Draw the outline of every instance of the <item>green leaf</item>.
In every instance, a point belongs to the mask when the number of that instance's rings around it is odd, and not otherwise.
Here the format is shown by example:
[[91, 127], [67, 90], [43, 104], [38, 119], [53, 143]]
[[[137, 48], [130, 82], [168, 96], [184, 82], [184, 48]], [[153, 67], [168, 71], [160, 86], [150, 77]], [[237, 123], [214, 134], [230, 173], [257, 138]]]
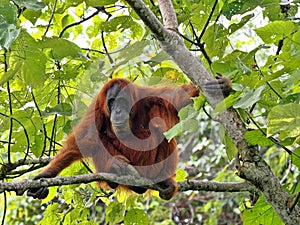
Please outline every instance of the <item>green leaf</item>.
[[80, 47], [79, 47], [74, 43], [64, 39], [56, 37], [51, 37], [53, 38], [44, 38], [43, 41], [38, 42], [38, 47], [41, 48], [48, 48], [52, 49], [51, 56], [53, 58], [57, 60], [60, 60], [64, 58], [69, 56], [75, 58], [81, 58], [82, 56], [82, 52]]
[[298, 103], [299, 105], [300, 101], [300, 93], [297, 93], [289, 95], [288, 96], [280, 101], [281, 104], [296, 103]]
[[[297, 67], [290, 75], [288, 79], [284, 80], [283, 83], [284, 91], [287, 92], [291, 90], [294, 86], [296, 84], [300, 82], [300, 71]], [[300, 42], [300, 37], [299, 40]], [[299, 94], [298, 92], [297, 94]], [[300, 32], [299, 33], [300, 35]], [[298, 65], [297, 66], [298, 68]]]
[[124, 224], [127, 225], [145, 225], [149, 224], [149, 219], [147, 215], [143, 210], [139, 209], [132, 209], [130, 210], [129, 210], [124, 219]]
[[43, 85], [46, 78], [45, 72], [46, 66], [47, 58], [43, 52], [38, 48], [37, 43], [33, 37], [28, 33], [24, 30], [22, 30], [18, 38], [15, 42], [11, 47], [13, 49], [9, 57], [9, 73], [12, 73], [5, 79], [10, 78], [14, 75], [18, 74], [22, 76], [26, 84], [32, 87], [39, 87]]
[[37, 49], [32, 49], [32, 51], [26, 53], [26, 57], [23, 61], [22, 69], [21, 70], [23, 77], [26, 83], [27, 84], [32, 87], [39, 87], [43, 84], [46, 79], [45, 72], [47, 59], [45, 55], [40, 51]]
[[116, 2], [118, 1], [116, 0], [85, 0], [85, 1], [89, 7], [90, 6], [95, 7], [100, 6], [111, 5], [115, 3]]
[[17, 38], [20, 32], [20, 31], [21, 30], [16, 27], [17, 19], [16, 14], [17, 16], [17, 8], [13, 5], [7, 0], [4, 0], [0, 1], [0, 46], [5, 47], [3, 48], [8, 49], [11, 45]]
[[162, 81], [162, 80], [167, 72], [175, 70], [173, 69], [175, 68], [167, 67], [160, 67], [152, 73], [151, 79], [148, 83], [149, 85], [153, 85], [157, 84]]
[[122, 29], [127, 29], [131, 27], [132, 26], [137, 25], [136, 22], [133, 21], [132, 17], [128, 16], [118, 16], [120, 17], [116, 17], [108, 21], [104, 22], [100, 25], [100, 30], [107, 32], [111, 32], [116, 31]]
[[125, 208], [124, 207], [121, 203], [117, 202], [113, 202], [107, 206], [106, 211], [106, 223], [108, 223], [112, 225], [122, 222], [124, 217], [125, 212]]
[[16, 24], [17, 20], [17, 16], [16, 18], [17, 12], [17, 7], [16, 7], [12, 4], [11, 4], [9, 0], [1, 0], [0, 3], [0, 24], [6, 23], [7, 24]]
[[226, 109], [230, 108], [238, 99], [238, 98], [240, 95], [241, 94], [237, 92], [233, 94], [231, 94], [227, 97], [217, 104], [215, 108], [211, 114], [214, 119], [216, 117], [223, 113]]
[[[265, 9], [264, 11], [263, 9], [263, 17], [268, 19], [270, 21], [282, 20], [283, 16], [284, 13], [277, 13], [281, 11], [281, 4], [279, 4], [282, 1], [280, 0], [276, 0], [276, 2], [277, 4], [273, 4], [275, 3], [274, 0], [264, 0], [263, 5], [264, 3]], [[287, 5], [290, 6], [287, 13], [291, 16], [292, 16], [296, 15], [292, 12], [294, 11], [293, 8], [295, 8], [291, 5]], [[287, 1], [285, 2], [288, 4], [291, 2]]]
[[243, 225], [252, 225], [256, 224], [271, 225], [283, 225], [279, 217], [275, 212], [273, 208], [267, 203], [264, 197], [260, 197], [255, 206], [249, 209], [246, 209], [243, 213]]
[[21, 14], [27, 19], [34, 25], [39, 18], [42, 14], [42, 10], [33, 10], [27, 9]]
[[244, 12], [248, 12], [257, 7], [261, 3], [265, 1], [266, 0], [250, 0], [252, 1], [246, 0], [230, 0], [232, 1], [227, 1], [222, 10], [225, 17], [230, 20], [232, 16], [236, 15], [237, 14], [243, 14]]
[[53, 114], [57, 114], [65, 116], [71, 116], [72, 114], [72, 106], [70, 104], [66, 103], [61, 103], [59, 104], [58, 104], [52, 108], [50, 107], [46, 107], [45, 111], [43, 113], [44, 116], [48, 116]]
[[216, 71], [214, 72], [219, 73], [226, 76], [237, 72], [237, 67], [233, 66], [232, 64], [227, 62], [228, 61], [224, 62], [220, 62], [216, 61], [214, 62], [213, 62], [211, 66], [212, 66], [213, 71]]
[[16, 26], [12, 24], [0, 24], [0, 45], [6, 49], [8, 49], [11, 45], [16, 39], [18, 36], [20, 32], [20, 29], [16, 28]]
[[255, 31], [260, 38], [267, 44], [277, 43], [280, 40], [296, 31], [298, 29], [296, 25], [293, 21], [289, 20], [285, 21], [276, 21], [272, 22], [261, 28], [259, 28], [255, 29]]
[[23, 6], [29, 9], [34, 10], [38, 10], [42, 9], [47, 5], [44, 2], [35, 0], [15, 0], [15, 1], [18, 5]]
[[300, 171], [300, 158], [297, 156], [300, 156], [300, 147], [299, 147], [297, 148], [293, 151], [295, 154], [292, 154], [292, 158], [291, 159], [293, 164], [297, 166]]
[[226, 147], [226, 153], [230, 161], [234, 158], [235, 158], [238, 152], [238, 150], [230, 136], [228, 134], [223, 126], [220, 126], [220, 137], [222, 142]]
[[44, 143], [43, 144], [44, 140], [44, 134], [40, 133], [41, 134], [36, 134], [34, 138], [34, 141], [32, 141], [32, 145], [30, 149], [31, 151], [35, 156], [36, 157], [40, 157], [43, 149]]
[[296, 144], [297, 140], [297, 138], [293, 137], [294, 138], [288, 137], [286, 138], [285, 138], [279, 142], [280, 145], [285, 146], [290, 146]]
[[0, 85], [2, 85], [11, 79], [19, 72], [22, 65], [22, 62], [18, 61], [19, 62], [14, 63], [10, 66], [8, 71], [7, 72], [2, 74], [2, 76], [0, 73]]
[[278, 132], [282, 132], [286, 133], [289, 137], [295, 137], [300, 135], [300, 105], [295, 103], [289, 103], [291, 104], [280, 105], [273, 107], [268, 115], [268, 119], [267, 134], [269, 136], [271, 136], [278, 133]]
[[160, 52], [153, 57], [148, 61], [145, 63], [149, 63], [149, 65], [153, 67], [162, 62], [166, 60], [170, 60], [170, 57], [165, 51], [161, 50]]
[[[181, 117], [180, 122], [164, 133], [164, 134], [168, 141], [169, 140], [170, 140], [176, 136], [178, 136], [182, 134], [186, 131], [192, 132], [197, 130], [198, 128], [198, 123], [196, 119], [193, 118], [199, 113], [196, 111], [190, 112], [188, 109], [188, 107], [184, 107], [179, 113], [180, 114], [181, 112], [180, 119]], [[183, 113], [187, 115], [182, 116]]]
[[254, 130], [250, 131], [247, 131], [244, 136], [245, 136], [246, 140], [252, 145], [257, 145], [257, 144], [263, 147], [265, 147], [273, 145], [274, 143], [270, 140], [259, 130]]
[[233, 33], [245, 25], [250, 19], [254, 17], [254, 16], [253, 12], [252, 14], [247, 15], [243, 17], [239, 23], [233, 23], [233, 24], [229, 26], [229, 31], [231, 35]]
[[149, 46], [149, 40], [141, 40], [143, 41], [138, 41], [131, 45], [130, 45], [122, 50], [119, 54], [115, 67], [121, 66], [125, 64], [129, 61], [139, 56], [144, 53], [144, 48], [148, 46]]
[[44, 217], [42, 223], [40, 224], [60, 224], [61, 221], [63, 216], [59, 211], [60, 210], [59, 205], [58, 203], [52, 203], [54, 204], [50, 204], [46, 209], [44, 213]]
[[261, 99], [261, 94], [262, 92], [265, 88], [265, 86], [262, 86], [256, 89], [253, 89], [248, 92], [237, 102], [232, 106], [235, 108], [240, 108], [245, 109], [250, 107], [254, 104]]
[[206, 101], [206, 99], [202, 93], [200, 93], [199, 96], [193, 99], [194, 104], [194, 108], [198, 111], [205, 105]]
[[187, 177], [187, 172], [185, 170], [181, 169], [177, 169], [176, 172], [176, 176], [175, 180], [178, 182], [180, 182], [184, 181]]

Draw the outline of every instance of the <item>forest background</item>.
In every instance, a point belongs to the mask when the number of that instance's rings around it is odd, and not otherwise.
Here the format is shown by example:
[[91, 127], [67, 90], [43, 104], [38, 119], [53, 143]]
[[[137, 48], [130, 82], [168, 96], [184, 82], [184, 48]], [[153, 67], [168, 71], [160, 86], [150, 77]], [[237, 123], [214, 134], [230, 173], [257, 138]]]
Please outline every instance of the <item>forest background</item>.
[[[259, 0], [175, 0], [118, 1], [114, 0], [40, 0], [0, 0], [0, 180], [1, 205], [0, 213], [2, 224], [210, 224], [298, 224], [300, 220], [300, 186], [299, 182], [300, 154], [299, 140], [300, 134], [300, 73], [299, 69], [300, 61], [299, 1]], [[91, 174], [83, 179], [79, 174], [89, 174], [86, 166], [79, 162], [66, 169], [61, 175], [71, 177], [64, 183], [60, 178], [43, 183], [31, 180], [59, 149], [65, 137], [80, 118], [93, 97], [107, 80], [113, 77], [123, 77], [141, 85], [178, 85], [192, 81], [202, 90], [206, 82], [218, 74], [228, 77], [233, 81], [233, 92], [225, 99], [212, 99], [205, 93], [193, 101], [195, 106], [188, 106], [179, 113], [180, 123], [165, 134], [167, 138], [176, 137], [179, 143], [180, 159], [176, 178], [180, 185], [178, 196], [169, 201], [161, 200], [155, 191], [149, 196], [100, 191], [94, 183], [95, 175]], [[34, 200], [26, 195], [16, 196], [28, 188], [43, 185], [51, 186], [49, 197], [44, 201]]]

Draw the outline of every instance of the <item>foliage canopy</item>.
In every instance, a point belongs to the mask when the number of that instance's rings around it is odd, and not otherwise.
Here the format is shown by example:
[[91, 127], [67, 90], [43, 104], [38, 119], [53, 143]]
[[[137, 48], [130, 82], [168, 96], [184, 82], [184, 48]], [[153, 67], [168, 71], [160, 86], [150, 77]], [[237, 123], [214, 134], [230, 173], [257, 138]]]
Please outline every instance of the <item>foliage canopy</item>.
[[[113, 77], [124, 77], [142, 85], [151, 85], [188, 82], [188, 78], [161, 48], [148, 29], [125, 1], [109, 0], [0, 0], [0, 161], [3, 166], [0, 172], [1, 180], [10, 181], [17, 179], [32, 178], [43, 164], [18, 164], [19, 168], [7, 169], [13, 162], [54, 155], [65, 137], [83, 114], [92, 98], [104, 82]], [[262, 155], [290, 194], [300, 192], [300, 146], [300, 70], [300, 57], [299, 1], [283, 3], [278, 0], [215, 0], [177, 0], [173, 2], [179, 25], [179, 30], [187, 47], [200, 59], [213, 75], [220, 74], [232, 78], [234, 92], [226, 99], [218, 106], [209, 114], [218, 115], [230, 106], [237, 110], [249, 131], [243, 135], [250, 144], [260, 146]], [[172, 202], [162, 202], [154, 191], [151, 198], [124, 193], [107, 193], [100, 190], [92, 183], [68, 186], [52, 187], [48, 198], [41, 203], [25, 197], [16, 197], [13, 193], [1, 195], [5, 203], [0, 206], [4, 224], [75, 224], [126, 224], [254, 224], [283, 224], [278, 216], [264, 198], [241, 193], [217, 193], [205, 191], [180, 193]], [[177, 137], [180, 144], [180, 161], [177, 178], [180, 182], [186, 179], [222, 181], [242, 181], [234, 173], [232, 160], [236, 154], [236, 148], [224, 129], [208, 117], [205, 109], [210, 109], [201, 95], [195, 102], [194, 107], [188, 106], [179, 113], [181, 122], [165, 134], [168, 138]], [[64, 171], [62, 175], [88, 174], [87, 168], [79, 162]], [[161, 21], [161, 15], [156, 1], [147, 0], [143, 1]]]

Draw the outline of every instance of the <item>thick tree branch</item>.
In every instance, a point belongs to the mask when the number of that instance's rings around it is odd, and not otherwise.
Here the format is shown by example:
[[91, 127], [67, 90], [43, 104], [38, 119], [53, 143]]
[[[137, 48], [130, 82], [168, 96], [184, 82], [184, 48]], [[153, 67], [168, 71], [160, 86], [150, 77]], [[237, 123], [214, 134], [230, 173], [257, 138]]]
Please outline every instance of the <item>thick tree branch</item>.
[[[199, 88], [204, 92], [204, 86], [208, 81], [212, 81], [212, 77], [207, 71], [199, 60], [194, 57], [186, 48], [180, 36], [176, 31], [171, 33], [167, 30], [165, 28], [156, 17], [148, 7], [140, 0], [137, 1], [133, 0], [126, 0], [127, 3], [133, 8], [143, 21], [146, 25], [160, 42], [161, 46], [180, 67]], [[161, 4], [168, 4], [161, 7], [160, 8], [163, 14], [167, 9], [167, 5], [170, 5], [169, 1], [160, 1]], [[173, 23], [170, 31], [174, 31], [174, 23]], [[170, 21], [170, 19], [165, 18], [164, 21]], [[213, 97], [211, 99], [212, 102], [216, 102]], [[170, 13], [170, 14], [174, 15], [174, 12]]]
[[209, 181], [191, 180], [188, 180], [178, 183], [179, 187], [179, 191], [182, 192], [191, 190], [196, 191], [204, 191], [223, 192], [243, 192], [247, 191], [253, 193], [259, 191], [253, 185], [248, 182], [217, 182]]
[[[238, 169], [239, 175], [257, 187], [263, 194], [281, 218], [284, 223], [293, 225], [300, 223], [300, 209], [297, 205], [292, 211], [287, 206], [290, 196], [281, 185], [278, 178], [274, 175], [268, 165], [262, 158], [257, 148], [258, 147], [249, 146], [244, 137], [246, 129], [235, 110], [230, 108], [223, 113], [219, 119], [222, 123], [238, 149], [240, 158], [236, 159], [242, 161], [242, 165], [238, 165]], [[161, 46], [175, 62], [199, 88], [203, 91], [206, 83], [213, 79], [201, 62], [192, 55], [185, 46], [177, 32], [174, 32], [174, 27], [168, 30], [159, 22], [155, 16], [141, 0], [126, 0], [152, 32], [157, 38]], [[174, 11], [173, 7], [167, 8], [167, 6], [172, 4], [170, 0], [160, 0], [159, 5], [165, 22], [170, 20], [173, 18], [165, 18], [169, 15], [174, 15], [176, 12], [166, 12], [165, 8], [170, 11]], [[222, 100], [221, 90], [218, 98], [210, 96], [204, 91], [203, 93], [213, 108]]]
[[158, 0], [158, 2], [163, 19], [164, 28], [168, 30], [172, 30], [177, 32], [178, 26], [177, 18], [174, 10], [173, 5], [171, 1]]
[[[15, 191], [18, 195], [22, 195], [24, 192], [30, 188], [34, 188], [56, 186], [75, 184], [88, 183], [98, 181], [107, 181], [134, 186], [141, 186], [146, 187], [153, 190], [158, 190], [156, 186], [152, 184], [149, 180], [138, 177], [139, 178], [129, 175], [120, 176], [115, 174], [103, 173], [98, 173], [94, 174], [87, 174], [74, 176], [49, 178], [42, 178], [38, 180], [24, 180], [8, 182], [0, 182], [0, 193], [7, 191]], [[247, 191], [252, 192], [256, 192], [257, 190], [254, 186], [246, 182], [219, 182], [203, 181], [187, 180], [179, 183], [179, 191], [182, 192], [190, 190], [199, 191], [201, 190], [219, 192], [242, 192]]]

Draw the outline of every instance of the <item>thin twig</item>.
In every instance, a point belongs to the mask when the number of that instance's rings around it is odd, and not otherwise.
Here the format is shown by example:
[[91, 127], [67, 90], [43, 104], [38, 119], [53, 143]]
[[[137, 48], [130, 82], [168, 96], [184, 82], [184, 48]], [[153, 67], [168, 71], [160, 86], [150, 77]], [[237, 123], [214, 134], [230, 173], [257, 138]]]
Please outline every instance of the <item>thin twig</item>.
[[218, 3], [218, 0], [215, 0], [214, 4], [210, 12], [210, 14], [203, 28], [201, 33], [197, 39], [197, 42], [200, 43], [202, 38], [206, 31], [206, 29], [207, 29], [211, 19], [213, 15], [215, 10]]
[[102, 8], [96, 8], [96, 11], [94, 13], [87, 17], [82, 19], [79, 21], [66, 25], [62, 30], [59, 35], [59, 38], [61, 38], [66, 30], [74, 26], [76, 26], [87, 21], [100, 13], [98, 12], [101, 12]]
[[[266, 81], [266, 83], [271, 90], [281, 99], [282, 99], [282, 97], [272, 86], [269, 82], [270, 81]], [[256, 58], [254, 54], [254, 58], [255, 66], [258, 70], [260, 74], [263, 78], [265, 77], [258, 64]]]
[[53, 19], [54, 17], [55, 12], [57, 3], [57, 0], [55, 0], [53, 6], [53, 8], [49, 21], [45, 31], [43, 37], [45, 37], [49, 30]]

